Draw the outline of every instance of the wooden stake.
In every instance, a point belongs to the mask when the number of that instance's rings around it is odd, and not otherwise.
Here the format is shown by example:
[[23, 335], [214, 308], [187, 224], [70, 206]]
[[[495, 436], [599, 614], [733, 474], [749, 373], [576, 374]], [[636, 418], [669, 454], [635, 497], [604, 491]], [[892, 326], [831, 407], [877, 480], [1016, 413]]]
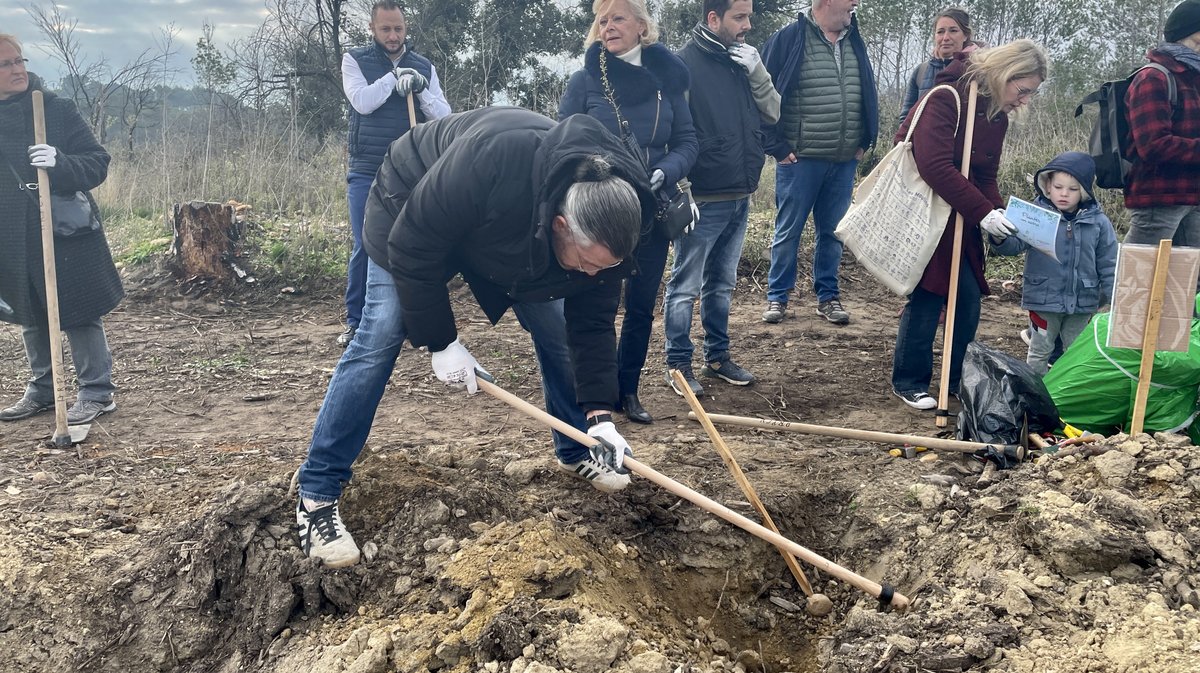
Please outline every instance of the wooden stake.
[[[938, 405], [935, 415], [936, 427], [943, 428], [947, 427], [948, 418], [950, 371], [952, 360], [953, 340], [961, 262], [961, 253], [964, 224], [963, 214], [959, 211], [956, 216], [954, 233], [948, 294], [943, 335], [943, 353], [941, 366]], [[971, 81], [969, 91], [966, 124], [961, 171], [964, 178], [969, 179], [970, 161], [973, 144], [974, 123], [977, 104], [977, 82]]]
[[[65, 387], [65, 372], [57, 284], [57, 279], [49, 179], [46, 169], [38, 167], [37, 172], [41, 225], [42, 250], [49, 336], [55, 401], [55, 428], [52, 441], [55, 446], [64, 447], [72, 444], [67, 424], [67, 411]], [[43, 92], [35, 90], [31, 93], [34, 121], [34, 144], [46, 144], [46, 135]]]
[[406, 95], [408, 115], [410, 123], [410, 130], [414, 128], [417, 124], [413, 93], [410, 91]]
[[[682, 391], [684, 398], [692, 409], [692, 416], [696, 417], [704, 428], [727, 467], [744, 494], [761, 517], [765, 526], [778, 534], [780, 532], [752, 485], [744, 474], [728, 446], [716, 429], [679, 370], [671, 370], [671, 375], [676, 383], [676, 389]], [[793, 555], [783, 549], [779, 548], [789, 569], [808, 599], [814, 599], [814, 592], [811, 584]], [[810, 607], [820, 611], [828, 600], [825, 596], [820, 607], [810, 600]], [[833, 608], [829, 602], [828, 607]]]
[[1143, 431], [1147, 399], [1153, 372], [1154, 360], [1162, 314], [1172, 243], [1171, 239], [1162, 239], [1159, 244], [1152, 287], [1143, 337], [1141, 360], [1129, 434], [1136, 435]]
[[[973, 453], [990, 448], [1005, 449], [1012, 449], [1018, 459], [1024, 460], [1024, 449], [1019, 445], [1006, 446], [930, 437], [861, 430], [774, 420], [715, 414], [711, 414], [707, 417], [714, 422], [762, 429], [779, 430], [835, 437], [886, 444], [908, 444], [914, 446], [922, 446], [930, 449], [951, 451], [963, 453]], [[696, 419], [694, 413], [689, 413], [689, 418]]]
[[[802, 559], [825, 573], [842, 580], [877, 598], [886, 598], [890, 595], [889, 605], [899, 611], [906, 611], [911, 601], [900, 593], [890, 589], [886, 593], [883, 585], [861, 576], [762, 526], [668, 477], [627, 455], [624, 459], [624, 465], [633, 472], [673, 494], [690, 502], [740, 528]], [[580, 430], [519, 398], [482, 377], [478, 377], [477, 382], [480, 389], [507, 404], [570, 438], [587, 446], [595, 445], [596, 440]]]

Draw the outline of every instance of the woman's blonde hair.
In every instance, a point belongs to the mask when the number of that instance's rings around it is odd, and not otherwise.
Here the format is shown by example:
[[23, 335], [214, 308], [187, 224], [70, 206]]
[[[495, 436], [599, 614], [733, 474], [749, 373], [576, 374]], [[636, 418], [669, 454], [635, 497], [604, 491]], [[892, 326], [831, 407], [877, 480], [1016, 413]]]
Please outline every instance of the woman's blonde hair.
[[996, 119], [1002, 112], [1002, 97], [1008, 84], [1014, 80], [1029, 77], [1037, 77], [1044, 81], [1048, 78], [1048, 58], [1043, 48], [1032, 40], [1020, 39], [1007, 44], [996, 47], [978, 50], [971, 54], [964, 78], [968, 82], [973, 80], [978, 83], [979, 95], [988, 99], [988, 119]]
[[13, 46], [19, 54], [23, 52], [22, 46], [19, 40], [15, 36], [10, 34], [0, 33], [0, 44], [7, 43]]
[[601, 40], [599, 24], [599, 20], [602, 15], [610, 11], [615, 4], [623, 2], [629, 7], [632, 18], [640, 22], [645, 26], [645, 30], [640, 37], [640, 42], [643, 47], [658, 41], [659, 33], [656, 21], [651, 17], [644, 0], [594, 0], [592, 9], [594, 16], [592, 24], [584, 42], [584, 49]]

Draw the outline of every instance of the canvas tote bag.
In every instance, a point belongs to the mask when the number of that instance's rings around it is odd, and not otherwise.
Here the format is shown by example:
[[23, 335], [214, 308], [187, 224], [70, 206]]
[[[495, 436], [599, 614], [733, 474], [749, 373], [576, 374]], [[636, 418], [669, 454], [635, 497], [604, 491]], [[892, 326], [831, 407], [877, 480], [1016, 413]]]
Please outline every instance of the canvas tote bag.
[[912, 134], [930, 97], [940, 90], [947, 90], [955, 97], [956, 109], [961, 110], [961, 101], [954, 87], [943, 84], [932, 89], [922, 98], [903, 142], [893, 147], [857, 188], [854, 201], [836, 228], [835, 234], [853, 253], [859, 263], [897, 295], [908, 296], [918, 284], [928, 263], [936, 249], [952, 208], [926, 184], [919, 174], [912, 149]]

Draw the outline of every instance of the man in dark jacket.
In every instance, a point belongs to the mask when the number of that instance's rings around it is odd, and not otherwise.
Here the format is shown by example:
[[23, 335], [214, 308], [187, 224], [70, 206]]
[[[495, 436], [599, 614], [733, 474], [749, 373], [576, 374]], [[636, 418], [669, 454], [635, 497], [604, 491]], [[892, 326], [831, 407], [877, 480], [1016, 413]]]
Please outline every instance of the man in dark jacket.
[[347, 316], [345, 329], [336, 342], [343, 347], [352, 339], [360, 321], [365, 293], [366, 256], [361, 243], [364, 209], [368, 191], [389, 144], [409, 130], [408, 96], [414, 97], [414, 115], [418, 123], [447, 116], [451, 110], [442, 91], [436, 70], [430, 61], [406, 47], [408, 28], [403, 10], [397, 0], [378, 0], [372, 7], [369, 27], [373, 40], [371, 44], [348, 51], [343, 57], [341, 67], [344, 93], [350, 104], [348, 193], [348, 199], [353, 246], [348, 268], [345, 302]]
[[693, 342], [689, 339], [695, 299], [701, 297], [701, 320], [705, 331], [703, 376], [718, 378], [735, 385], [749, 385], [755, 377], [730, 359], [728, 325], [731, 298], [748, 220], [749, 197], [757, 188], [764, 159], [759, 126], [779, 121], [780, 98], [755, 48], [744, 43], [751, 26], [752, 0], [705, 0], [703, 20], [693, 28], [692, 37], [679, 54], [689, 70], [695, 86], [690, 90], [689, 105], [701, 151], [688, 177], [701, 215], [694, 231], [675, 240], [675, 259], [664, 302], [667, 367], [681, 371], [695, 394], [704, 390], [692, 375]]
[[[45, 90], [39, 77], [27, 71], [20, 44], [14, 36], [0, 34], [0, 285], [0, 320], [21, 325], [23, 340], [32, 374], [21, 400], [0, 411], [0, 421], [16, 421], [54, 408], [54, 395], [51, 342], [47, 312], [47, 290], [44, 278], [37, 169], [46, 169], [53, 194], [87, 193], [106, 179], [110, 158], [71, 102]], [[54, 240], [60, 325], [67, 336], [79, 384], [78, 398], [67, 414], [68, 424], [81, 424], [115, 410], [112, 359], [102, 320], [125, 296], [102, 227]], [[32, 91], [44, 92], [46, 144], [34, 144]], [[99, 210], [88, 195], [92, 218], [99, 223]]]
[[1173, 239], [1176, 245], [1200, 248], [1200, 0], [1185, 0], [1172, 11], [1164, 26], [1164, 42], [1147, 54], [1150, 60], [1163, 66], [1172, 73], [1177, 93], [1174, 106], [1169, 99], [1167, 76], [1155, 68], [1145, 68], [1135, 76], [1126, 94], [1133, 156], [1123, 200], [1131, 216], [1131, 225], [1125, 243], [1156, 244], [1163, 239]]
[[369, 256], [363, 320], [335, 370], [315, 425], [307, 459], [297, 474], [300, 499], [296, 517], [305, 553], [334, 568], [355, 563], [360, 553], [337, 513], [337, 500], [369, 432], [376, 409], [404, 339], [431, 352], [434, 371], [440, 380], [476, 392], [476, 362], [459, 339], [446, 282], [461, 273], [493, 324], [510, 308], [534, 339], [548, 412], [617, 448], [614, 456], [555, 435], [559, 467], [608, 493], [622, 489], [630, 481], [620, 462], [628, 445], [610, 420], [617, 401], [615, 319], [621, 282], [633, 269], [625, 260], [635, 249], [642, 223], [652, 218], [655, 202], [640, 163], [596, 120], [579, 114], [559, 123], [521, 108], [488, 107], [421, 125], [391, 145], [365, 208], [364, 246]]
[[813, 0], [811, 10], [774, 34], [764, 46], [764, 61], [782, 101], [780, 122], [764, 126], [766, 151], [778, 160], [776, 171], [777, 218], [772, 247], [764, 322], [777, 323], [786, 317], [789, 294], [795, 288], [797, 252], [805, 222], [812, 212], [816, 238], [813, 272], [818, 314], [836, 324], [848, 324], [850, 317], [841, 304], [837, 277], [843, 247], [833, 232], [850, 204], [858, 159], [874, 143], [878, 130], [878, 106], [874, 74], [853, 12], [859, 0]]

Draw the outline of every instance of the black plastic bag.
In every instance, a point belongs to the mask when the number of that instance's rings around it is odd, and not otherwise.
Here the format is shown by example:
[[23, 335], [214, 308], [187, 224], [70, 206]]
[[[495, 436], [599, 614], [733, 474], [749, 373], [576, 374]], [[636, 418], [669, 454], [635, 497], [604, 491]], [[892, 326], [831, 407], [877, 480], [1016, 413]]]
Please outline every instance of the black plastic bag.
[[1052, 432], [1059, 427], [1060, 421], [1056, 406], [1041, 378], [1024, 361], [972, 341], [968, 346], [964, 358], [959, 393], [962, 408], [958, 416], [957, 434], [960, 439], [985, 443], [1010, 445], [1022, 443], [1024, 433]]

